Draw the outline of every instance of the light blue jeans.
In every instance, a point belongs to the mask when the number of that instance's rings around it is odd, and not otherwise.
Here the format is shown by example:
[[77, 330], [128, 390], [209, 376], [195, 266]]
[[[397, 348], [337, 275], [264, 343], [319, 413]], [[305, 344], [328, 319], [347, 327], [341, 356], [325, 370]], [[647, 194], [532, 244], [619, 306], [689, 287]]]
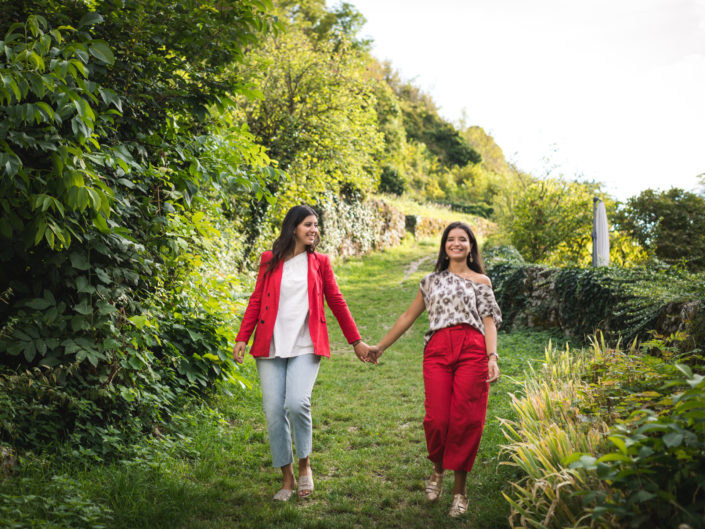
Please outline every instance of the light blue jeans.
[[319, 369], [320, 357], [313, 354], [306, 354], [289, 358], [257, 358], [256, 362], [262, 388], [264, 413], [266, 417], [273, 467], [282, 467], [294, 462], [293, 457], [290, 421], [293, 428], [294, 441], [298, 458], [303, 459], [311, 454], [312, 446], [311, 394]]

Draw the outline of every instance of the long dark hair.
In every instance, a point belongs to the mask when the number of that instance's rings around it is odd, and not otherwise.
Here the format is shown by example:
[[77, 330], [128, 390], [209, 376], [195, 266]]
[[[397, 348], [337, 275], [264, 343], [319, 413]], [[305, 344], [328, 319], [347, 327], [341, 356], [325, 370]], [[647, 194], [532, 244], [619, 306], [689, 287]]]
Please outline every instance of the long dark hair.
[[[280, 262], [293, 253], [295, 246], [295, 242], [294, 231], [306, 218], [312, 215], [318, 218], [317, 214], [309, 205], [298, 205], [293, 207], [288, 211], [283, 220], [279, 237], [274, 242], [272, 248], [273, 255], [268, 267], [267, 272], [273, 271]], [[317, 234], [313, 244], [305, 246], [308, 253], [314, 252], [316, 246], [320, 241], [320, 236]]]
[[484, 266], [479, 249], [476, 238], [470, 227], [466, 223], [457, 221], [452, 223], [445, 228], [442, 236], [438, 258], [435, 268], [436, 273], [447, 269], [449, 265], [449, 258], [445, 249], [449, 233], [451, 230], [459, 228], [463, 230], [467, 233], [470, 242], [471, 248], [467, 258], [467, 264], [470, 269], [481, 274], [485, 273]]

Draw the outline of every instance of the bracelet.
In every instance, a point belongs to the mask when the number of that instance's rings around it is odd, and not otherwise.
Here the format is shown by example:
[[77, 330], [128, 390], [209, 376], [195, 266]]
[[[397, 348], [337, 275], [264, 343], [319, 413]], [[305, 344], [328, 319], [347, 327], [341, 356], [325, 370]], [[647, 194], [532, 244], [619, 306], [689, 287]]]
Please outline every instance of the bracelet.
[[487, 356], [489, 360], [489, 357], [493, 355], [495, 356], [498, 361], [499, 359], [499, 357], [497, 353], [496, 352], [492, 352], [487, 355]]
[[363, 341], [360, 339], [358, 340], [357, 340], [351, 343], [352, 346], [354, 347], [361, 342]]

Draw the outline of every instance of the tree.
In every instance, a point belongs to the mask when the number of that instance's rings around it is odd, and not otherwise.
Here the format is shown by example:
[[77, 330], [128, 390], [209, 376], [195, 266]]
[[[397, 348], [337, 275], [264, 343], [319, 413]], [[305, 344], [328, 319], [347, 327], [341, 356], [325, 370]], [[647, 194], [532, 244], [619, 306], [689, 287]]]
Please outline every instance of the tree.
[[626, 204], [619, 210], [617, 221], [620, 227], [629, 233], [647, 249], [664, 262], [671, 264], [685, 263], [688, 268], [693, 271], [705, 270], [705, 198], [694, 193], [677, 188], [659, 192], [649, 188], [638, 195], [627, 200]]
[[259, 201], [250, 201], [248, 208], [248, 238], [253, 246], [268, 223], [276, 222], [291, 205], [305, 201], [315, 204], [327, 193], [338, 194], [345, 192], [352, 196], [363, 195], [376, 189], [381, 169], [379, 161], [383, 158], [383, 136], [378, 127], [375, 109], [375, 81], [366, 77], [366, 55], [344, 41], [314, 41], [299, 27], [291, 24], [286, 32], [270, 37], [262, 47], [249, 55], [246, 65], [248, 74], [261, 87], [262, 97], [257, 101], [243, 101], [242, 113], [249, 129], [289, 178], [270, 186], [270, 191], [277, 196], [277, 202], [271, 208]]
[[509, 217], [505, 222], [511, 242], [528, 262], [550, 262], [553, 254], [560, 253], [563, 264], [578, 264], [583, 254], [588, 252], [588, 245], [591, 239], [592, 217], [592, 199], [598, 186], [558, 179], [532, 180], [517, 198]]

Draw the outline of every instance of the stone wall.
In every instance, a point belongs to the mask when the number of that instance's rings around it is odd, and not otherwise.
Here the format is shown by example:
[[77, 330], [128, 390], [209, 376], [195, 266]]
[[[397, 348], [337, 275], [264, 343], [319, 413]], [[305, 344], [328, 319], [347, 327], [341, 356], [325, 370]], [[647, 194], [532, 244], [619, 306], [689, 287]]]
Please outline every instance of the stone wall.
[[656, 302], [645, 311], [646, 315], [637, 326], [624, 309], [624, 302], [630, 298], [621, 285], [625, 281], [594, 269], [584, 270], [581, 282], [572, 292], [566, 292], [566, 287], [556, 283], [567, 269], [551, 268], [535, 265], [513, 265], [490, 263], [488, 273], [492, 280], [497, 299], [503, 314], [503, 328], [509, 329], [513, 327], [526, 328], [559, 329], [566, 335], [581, 339], [599, 329], [609, 336], [616, 338], [621, 336], [630, 340], [637, 337], [641, 339], [648, 338], [650, 331], [666, 336], [682, 331], [686, 331], [695, 343], [702, 341], [705, 333], [705, 304], [701, 299], [661, 304]]
[[318, 250], [333, 257], [347, 258], [353, 256], [364, 255], [375, 250], [380, 250], [400, 244], [406, 230], [404, 216], [398, 209], [379, 199], [372, 199], [361, 202], [348, 202], [338, 199], [332, 199], [321, 208], [321, 216], [320, 220], [322, 235], [322, 241]]

